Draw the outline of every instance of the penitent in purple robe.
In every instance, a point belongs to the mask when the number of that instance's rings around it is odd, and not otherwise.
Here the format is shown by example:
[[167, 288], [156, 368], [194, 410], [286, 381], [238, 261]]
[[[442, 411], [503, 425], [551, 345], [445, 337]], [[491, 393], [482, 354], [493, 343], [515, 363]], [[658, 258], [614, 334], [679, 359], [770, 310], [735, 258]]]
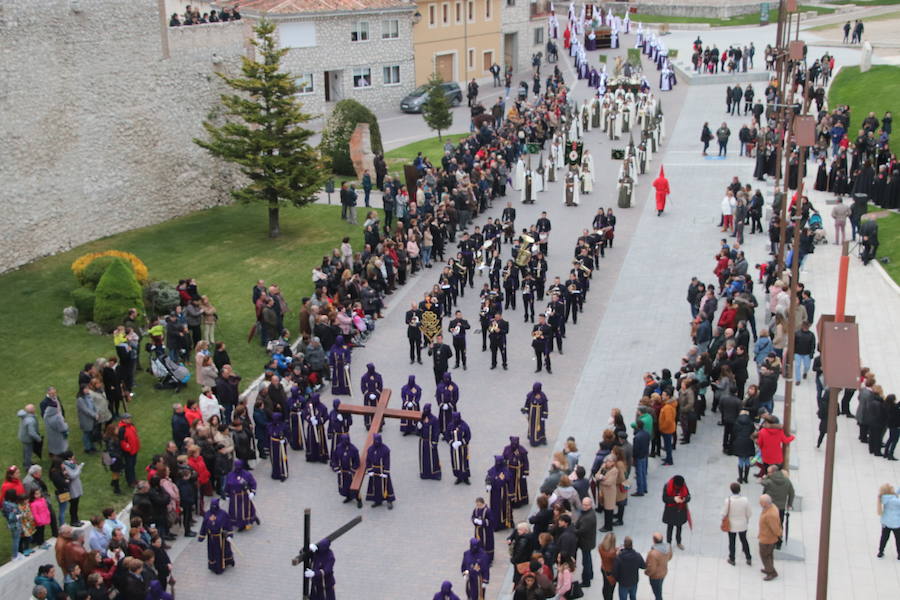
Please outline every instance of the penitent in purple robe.
[[208, 557], [208, 568], [216, 574], [221, 574], [229, 566], [235, 566], [230, 540], [233, 533], [231, 520], [226, 512], [219, 507], [219, 499], [212, 499], [210, 505], [210, 509], [205, 513], [198, 537], [198, 542], [207, 541]]
[[444, 581], [441, 586], [441, 590], [433, 596], [432, 600], [460, 600], [456, 594], [452, 592], [452, 583], [448, 581]]
[[229, 501], [229, 508], [228, 513], [233, 525], [237, 530], [248, 529], [255, 523], [260, 523], [253, 500], [257, 487], [257, 482], [251, 473], [245, 469], [245, 463], [240, 459], [236, 459], [232, 470], [225, 478], [224, 489]]
[[349, 432], [352, 422], [352, 414], [346, 413], [337, 410], [341, 402], [339, 399], [333, 399], [333, 410], [328, 413], [328, 420], [327, 433], [330, 440], [331, 453], [333, 453], [340, 435]]
[[548, 401], [546, 396], [542, 391], [542, 384], [538, 382], [533, 384], [533, 390], [528, 393], [525, 404], [523, 408], [523, 413], [527, 415], [528, 421], [528, 436], [530, 445], [534, 447], [547, 444], [545, 422], [548, 416]]
[[489, 506], [483, 505], [474, 509], [471, 517], [474, 528], [474, 537], [480, 541], [492, 564], [494, 557], [494, 530], [492, 520], [491, 510]]
[[[363, 396], [364, 405], [369, 406], [376, 406], [384, 387], [382, 376], [376, 371], [374, 363], [368, 363], [366, 372], [361, 378], [361, 392]], [[364, 415], [364, 422], [367, 429], [370, 427], [373, 417], [370, 415]]]
[[330, 549], [330, 541], [327, 539], [323, 539], [316, 544], [317, 547], [314, 553], [310, 569], [313, 572], [309, 578], [311, 580], [309, 600], [335, 600], [335, 594], [334, 589], [335, 583], [334, 572], [335, 558], [333, 553]]
[[269, 451], [272, 470], [271, 475], [273, 479], [284, 481], [288, 478], [288, 474], [287, 443], [285, 437], [288, 426], [284, 421], [281, 413], [277, 412], [273, 414], [272, 422], [268, 425], [269, 441]]
[[373, 444], [369, 447], [366, 459], [366, 471], [369, 477], [367, 491], [366, 500], [373, 502], [373, 506], [378, 506], [386, 501], [390, 506], [395, 499], [390, 473], [390, 450], [387, 445], [383, 443], [381, 434], [374, 434]]
[[420, 478], [424, 479], [441, 480], [441, 470], [438, 449], [440, 438], [440, 428], [437, 417], [431, 411], [431, 403], [426, 403], [422, 410], [422, 417], [419, 423], [419, 464]]
[[463, 558], [461, 566], [461, 570], [466, 580], [466, 595], [468, 600], [484, 600], [484, 584], [489, 584], [490, 570], [490, 560], [487, 554], [482, 547], [480, 541], [473, 537], [470, 541], [470, 549], [465, 552]]
[[457, 411], [457, 405], [459, 397], [459, 386], [453, 381], [450, 373], [444, 373], [442, 380], [437, 386], [436, 391], [436, 398], [439, 408], [439, 414], [440, 430], [443, 434], [447, 432], [452, 418], [452, 413]]
[[289, 428], [287, 432], [287, 438], [290, 445], [293, 450], [298, 451], [304, 449], [304, 436], [303, 431], [302, 408], [304, 399], [297, 386], [292, 386], [290, 395], [287, 400], [289, 411]]
[[351, 443], [349, 435], [345, 433], [340, 435], [334, 451], [331, 456], [330, 463], [331, 468], [337, 475], [339, 493], [349, 501], [358, 497], [358, 492], [355, 492], [350, 489], [353, 478], [360, 464], [360, 454], [358, 449]]
[[510, 501], [513, 509], [528, 504], [527, 477], [529, 474], [529, 467], [528, 454], [526, 449], [520, 445], [518, 436], [510, 436], [510, 444], [504, 448], [503, 455], [505, 461], [512, 478]]
[[452, 415], [452, 420], [445, 438], [450, 445], [451, 460], [453, 473], [456, 478], [456, 483], [469, 483], [470, 474], [469, 457], [469, 443], [471, 439], [471, 431], [466, 422], [462, 420], [460, 413], [454, 412]]
[[328, 446], [325, 427], [328, 416], [327, 409], [320, 399], [318, 394], [313, 393], [307, 401], [303, 403], [302, 414], [306, 435], [306, 462], [328, 462]]
[[[422, 388], [416, 383], [414, 375], [410, 375], [407, 384], [402, 387], [401, 392], [401, 402], [403, 410], [420, 410], [420, 402], [422, 394]], [[401, 419], [400, 430], [405, 436], [417, 432], [417, 421], [409, 419]]]
[[345, 345], [343, 336], [337, 336], [334, 344], [330, 350], [329, 361], [332, 391], [334, 395], [352, 395], [350, 370], [351, 358], [351, 348]]
[[485, 482], [490, 494], [490, 503], [493, 527], [496, 532], [508, 528], [513, 527], [513, 518], [510, 500], [511, 475], [506, 466], [503, 456], [495, 456], [495, 465], [488, 470]]

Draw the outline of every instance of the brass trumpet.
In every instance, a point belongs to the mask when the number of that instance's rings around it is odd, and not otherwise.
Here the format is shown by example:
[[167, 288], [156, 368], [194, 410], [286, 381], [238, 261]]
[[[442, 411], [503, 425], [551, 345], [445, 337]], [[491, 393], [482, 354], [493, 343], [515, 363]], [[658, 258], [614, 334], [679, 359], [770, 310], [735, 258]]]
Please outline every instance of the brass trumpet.
[[489, 333], [499, 333], [500, 329], [499, 325], [497, 321], [492, 321], [492, 322], [489, 328]]

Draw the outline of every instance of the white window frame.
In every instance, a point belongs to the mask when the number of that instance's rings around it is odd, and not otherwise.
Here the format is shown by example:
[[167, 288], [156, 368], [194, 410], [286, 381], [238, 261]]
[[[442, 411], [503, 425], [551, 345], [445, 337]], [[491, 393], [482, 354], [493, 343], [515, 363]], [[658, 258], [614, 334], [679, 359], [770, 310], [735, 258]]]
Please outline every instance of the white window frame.
[[462, 0], [456, 0], [454, 3], [454, 24], [462, 24], [464, 16], [463, 8], [463, 4]]
[[485, 21], [488, 21], [492, 20], [492, 4], [493, 0], [485, 0]]
[[[354, 69], [353, 67], [351, 77], [352, 79], [353, 89], [365, 89], [373, 87], [372, 84], [372, 76], [370, 67], [359, 67]], [[364, 86], [357, 85], [357, 77], [366, 77], [368, 81], [368, 84]]]
[[428, 5], [429, 25], [428, 23], [429, 28], [433, 28], [437, 26], [438, 22], [438, 7], [436, 3], [433, 3]]
[[399, 33], [400, 31], [398, 19], [387, 19], [382, 21], [382, 27], [381, 40], [392, 40], [399, 39]]
[[465, 12], [465, 17], [468, 23], [473, 23], [476, 21], [475, 4], [474, 0], [466, 0]]
[[[371, 40], [369, 22], [365, 20], [361, 20], [354, 23], [350, 38], [351, 43], [356, 43], [367, 42]], [[365, 35], [365, 39], [361, 39], [361, 35], [364, 31]], [[357, 39], [353, 39], [355, 34]]]
[[[400, 77], [400, 65], [384, 65], [382, 69], [383, 81], [383, 85], [387, 87], [398, 86], [401, 84]], [[395, 72], [396, 74], [396, 81], [389, 81], [390, 77], [384, 77], [389, 73], [393, 74]]]
[[450, 7], [449, 2], [443, 2], [441, 5], [441, 26], [449, 26], [451, 23], [450, 17], [451, 17], [450, 11]]
[[[315, 93], [315, 78], [313, 73], [302, 73], [296, 77], [296, 84], [299, 90], [296, 95], [309, 95]], [[302, 85], [301, 81], [304, 77], [308, 77], [308, 89]]]
[[475, 70], [475, 58], [476, 50], [473, 46], [467, 49], [467, 57], [466, 68], [467, 72]]

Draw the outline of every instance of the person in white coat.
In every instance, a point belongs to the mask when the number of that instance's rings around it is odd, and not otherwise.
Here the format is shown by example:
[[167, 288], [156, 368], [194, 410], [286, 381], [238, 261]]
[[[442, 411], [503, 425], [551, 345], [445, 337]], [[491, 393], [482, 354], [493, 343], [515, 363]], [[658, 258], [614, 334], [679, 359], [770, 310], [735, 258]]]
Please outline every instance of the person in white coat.
[[216, 397], [209, 386], [204, 386], [198, 400], [199, 407], [204, 423], [209, 423], [209, 420], [213, 415], [221, 417], [221, 407]]
[[525, 164], [522, 158], [520, 156], [515, 166], [513, 181], [513, 189], [517, 191], [523, 191], [525, 187], [525, 181], [526, 171]]
[[581, 173], [582, 191], [586, 194], [591, 193], [593, 189], [593, 185], [595, 181], [594, 162], [589, 150], [585, 149], [582, 158], [582, 168]]
[[730, 488], [732, 493], [724, 502], [721, 514], [723, 525], [727, 517], [729, 544], [729, 554], [728, 563], [735, 566], [736, 537], [740, 538], [742, 549], [748, 565], [753, 564], [747, 537], [747, 532], [751, 515], [751, 510], [748, 498], [740, 494], [741, 486], [737, 483], [731, 483]]

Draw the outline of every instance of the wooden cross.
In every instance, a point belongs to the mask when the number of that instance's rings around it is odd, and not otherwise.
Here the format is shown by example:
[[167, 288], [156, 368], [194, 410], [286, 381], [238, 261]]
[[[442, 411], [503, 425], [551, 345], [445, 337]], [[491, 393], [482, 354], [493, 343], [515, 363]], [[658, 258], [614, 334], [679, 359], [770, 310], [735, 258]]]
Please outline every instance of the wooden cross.
[[389, 388], [384, 388], [375, 406], [346, 404], [342, 402], [338, 407], [337, 411], [358, 415], [372, 415], [372, 419], [366, 441], [360, 455], [360, 465], [355, 474], [351, 484], [350, 489], [355, 492], [359, 491], [366, 473], [366, 458], [368, 450], [373, 443], [374, 435], [379, 432], [385, 417], [416, 420], [420, 421], [422, 417], [422, 411], [395, 409], [388, 408], [388, 403], [392, 392]]
[[[303, 547], [298, 554], [298, 555], [291, 560], [293, 566], [303, 564], [303, 600], [308, 600], [310, 592], [310, 580], [305, 577], [305, 571], [311, 567], [313, 553], [310, 549], [311, 541], [311, 529], [310, 525], [311, 515], [311, 509], [307, 507], [304, 511]], [[362, 519], [361, 515], [356, 517], [323, 538], [332, 542], [360, 523]]]

